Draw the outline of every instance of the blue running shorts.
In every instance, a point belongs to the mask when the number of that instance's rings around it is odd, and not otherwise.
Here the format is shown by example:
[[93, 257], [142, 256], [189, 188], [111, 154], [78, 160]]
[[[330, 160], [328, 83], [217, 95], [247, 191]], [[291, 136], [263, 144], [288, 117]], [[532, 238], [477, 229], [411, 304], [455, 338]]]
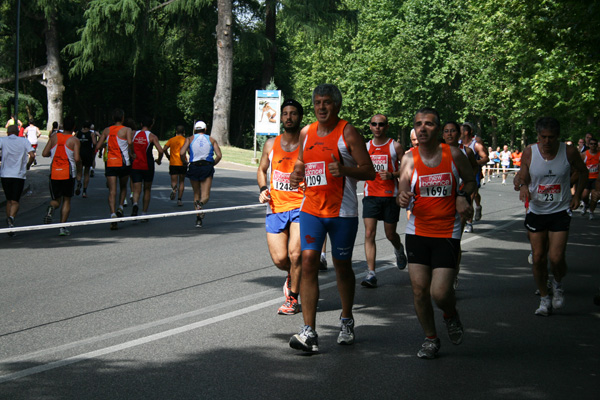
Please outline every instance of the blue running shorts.
[[352, 257], [353, 250], [358, 228], [358, 217], [348, 217], [320, 218], [304, 212], [300, 212], [300, 220], [301, 250], [315, 250], [321, 252], [326, 235], [329, 234], [331, 245], [332, 257], [339, 260], [350, 260]]
[[299, 223], [299, 209], [293, 209], [293, 210], [277, 213], [267, 214], [266, 219], [266, 232], [274, 234], [278, 234], [282, 232], [287, 229], [290, 223]]

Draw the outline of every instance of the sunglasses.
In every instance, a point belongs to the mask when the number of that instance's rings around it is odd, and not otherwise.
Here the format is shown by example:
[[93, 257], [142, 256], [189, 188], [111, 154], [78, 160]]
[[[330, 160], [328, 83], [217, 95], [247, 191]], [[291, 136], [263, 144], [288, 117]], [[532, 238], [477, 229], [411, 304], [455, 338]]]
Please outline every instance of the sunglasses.
[[385, 122], [370, 122], [370, 125], [374, 127], [378, 126], [379, 127], [384, 127], [388, 124]]

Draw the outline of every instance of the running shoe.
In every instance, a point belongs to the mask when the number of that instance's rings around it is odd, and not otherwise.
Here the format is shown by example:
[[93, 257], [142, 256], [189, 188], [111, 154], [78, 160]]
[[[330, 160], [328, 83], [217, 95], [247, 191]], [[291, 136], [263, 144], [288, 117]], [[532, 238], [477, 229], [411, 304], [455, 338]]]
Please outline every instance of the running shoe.
[[553, 287], [552, 308], [555, 309], [561, 309], [564, 305], [564, 293], [562, 288]]
[[362, 286], [369, 288], [376, 288], [377, 286], [377, 280], [376, 276], [374, 272], [369, 271], [366, 277], [365, 277], [361, 283]]
[[365, 277], [361, 283], [361, 285], [367, 288], [376, 288], [377, 286], [377, 279], [375, 273], [369, 272], [366, 277]]
[[288, 298], [290, 296], [291, 290], [291, 278], [290, 274], [288, 274], [284, 283], [283, 288], [283, 294], [285, 298]]
[[288, 296], [285, 303], [281, 306], [280, 306], [278, 310], [278, 314], [283, 315], [292, 315], [296, 314], [300, 311], [300, 307], [298, 301], [298, 300], [291, 296]]
[[584, 204], [584, 205], [581, 211], [581, 214], [584, 215], [588, 212], [588, 206]]
[[171, 192], [170, 195], [170, 200], [174, 200], [175, 199], [177, 187], [173, 187]]
[[196, 225], [195, 223], [196, 228], [201, 228], [203, 225], [202, 218], [199, 216], [197, 216], [196, 219]]
[[[7, 218], [7, 224], [8, 228], [14, 228], [14, 216], [13, 218], [12, 216]], [[14, 232], [7, 232], [8, 236], [13, 237], [17, 234]]]
[[394, 249], [394, 251], [396, 259], [396, 264], [398, 268], [398, 269], [402, 270], [406, 268], [407, 264], [407, 258], [404, 251], [404, 247], [401, 243], [399, 249]]
[[594, 214], [591, 212], [590, 211], [588, 218], [590, 221], [594, 220]]
[[[115, 222], [114, 222], [110, 224], [110, 230], [118, 230], [118, 224]], [[117, 218], [117, 215], [112, 213], [111, 218]]]
[[528, 256], [528, 263], [532, 265], [533, 263], [533, 256], [531, 251]]
[[547, 316], [551, 313], [552, 309], [552, 301], [550, 296], [549, 295], [540, 299], [540, 304], [538, 308], [535, 312], [535, 315], [546, 316]]
[[70, 235], [70, 231], [66, 228], [65, 227], [61, 227], [59, 230], [59, 236], [68, 236]]
[[90, 173], [90, 177], [93, 178], [95, 173], [93, 168], [92, 170], [91, 168]]
[[355, 337], [354, 334], [354, 318], [346, 319], [340, 317], [340, 331], [338, 336], [337, 343], [341, 345], [353, 345]]
[[473, 225], [470, 223], [466, 223], [464, 231], [464, 233], [473, 233]]
[[177, 202], [177, 206], [179, 206], [179, 207], [183, 206], [183, 203], [181, 199], [180, 198]]
[[454, 315], [456, 316], [446, 319], [444, 317], [444, 323], [446, 324], [449, 338], [453, 344], [458, 345], [462, 343], [463, 339], [464, 330], [458, 314]]
[[49, 224], [52, 223], [52, 215], [54, 211], [54, 209], [52, 206], [48, 206], [46, 214], [43, 219], [43, 223], [45, 224]]
[[83, 189], [82, 196], [83, 198], [87, 198], [88, 197], [87, 194], [87, 190], [85, 189]]
[[119, 207], [116, 212], [116, 217], [120, 218], [124, 216], [123, 209], [124, 208]]
[[318, 348], [318, 336], [316, 332], [308, 325], [304, 325], [298, 334], [293, 335], [289, 342], [290, 347], [295, 349], [300, 350], [311, 353], [315, 353], [319, 351]]
[[417, 354], [418, 358], [431, 359], [435, 359], [439, 350], [441, 345], [439, 338], [432, 339], [426, 338], [420, 349]]
[[[553, 290], [553, 286], [550, 280], [548, 278], [547, 282], [548, 294], [552, 294]], [[536, 289], [535, 294], [536, 295], [540, 295], [540, 293], [539, 289]]]
[[481, 220], [482, 214], [482, 206], [476, 206], [475, 209], [474, 216], [474, 220], [477, 221]]
[[127, 207], [128, 203], [126, 198], [123, 203], [123, 207]]
[[75, 191], [75, 195], [79, 195], [81, 193], [82, 185], [81, 181], [77, 181], [76, 189]]
[[321, 254], [319, 267], [319, 271], [326, 271], [327, 269], [327, 260], [325, 254]]
[[136, 216], [138, 215], [139, 207], [137, 204], [134, 204], [132, 208], [132, 211], [131, 216]]

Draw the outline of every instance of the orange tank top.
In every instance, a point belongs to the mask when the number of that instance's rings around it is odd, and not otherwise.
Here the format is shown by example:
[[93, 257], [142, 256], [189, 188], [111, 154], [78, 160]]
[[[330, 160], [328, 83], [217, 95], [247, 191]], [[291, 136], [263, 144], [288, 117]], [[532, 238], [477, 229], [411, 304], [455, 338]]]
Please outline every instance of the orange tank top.
[[450, 146], [442, 143], [442, 157], [438, 166], [432, 168], [425, 165], [422, 161], [419, 150], [413, 151], [414, 169], [411, 179], [411, 190], [415, 195], [411, 204], [411, 215], [405, 233], [428, 237], [461, 239], [461, 224], [460, 217], [456, 210], [456, 192], [459, 175], [451, 154]]
[[591, 154], [589, 150], [588, 149], [585, 153], [585, 163], [588, 169], [589, 173], [589, 179], [597, 179], [599, 176], [599, 172], [600, 152], [597, 152], [595, 155]]
[[356, 180], [348, 177], [335, 177], [329, 172], [328, 165], [333, 161], [332, 155], [344, 165], [356, 166], [356, 163], [351, 156], [344, 138], [343, 133], [348, 121], [340, 120], [334, 130], [326, 136], [322, 137], [317, 135], [318, 121], [310, 125], [303, 145], [303, 159], [305, 166], [305, 180], [306, 184], [305, 195], [300, 211], [322, 218], [347, 217], [356, 217], [358, 213], [358, 204], [356, 194]]
[[266, 213], [278, 213], [292, 210], [300, 208], [304, 196], [302, 192], [299, 188], [293, 190], [290, 186], [289, 178], [298, 157], [299, 149], [299, 145], [293, 152], [287, 152], [281, 148], [281, 136], [277, 136], [274, 141], [273, 147], [269, 155], [270, 163], [268, 174], [269, 178], [270, 197], [269, 208]]
[[106, 167], [120, 167], [125, 165], [122, 152], [119, 141], [118, 131], [124, 127], [121, 125], [114, 125], [109, 127], [109, 134], [107, 148], [107, 156]]
[[66, 180], [72, 178], [71, 169], [72, 169], [71, 156], [73, 150], [68, 148], [66, 145], [67, 140], [72, 136], [60, 132], [56, 134], [57, 142], [53, 149], [53, 156], [51, 166], [51, 180]]
[[367, 148], [376, 173], [376, 179], [369, 181], [365, 181], [364, 192], [364, 196], [387, 197], [394, 197], [397, 193], [397, 186], [398, 180], [395, 178], [384, 180], [380, 177], [379, 172], [382, 171], [396, 172], [398, 169], [398, 157], [395, 150], [393, 139], [389, 138], [383, 145], [375, 145], [372, 140], [367, 143]]
[[169, 160], [170, 166], [184, 166], [180, 156], [180, 151], [184, 144], [186, 139], [183, 135], [176, 135], [168, 140], [166, 144], [169, 146], [170, 152], [170, 158]]

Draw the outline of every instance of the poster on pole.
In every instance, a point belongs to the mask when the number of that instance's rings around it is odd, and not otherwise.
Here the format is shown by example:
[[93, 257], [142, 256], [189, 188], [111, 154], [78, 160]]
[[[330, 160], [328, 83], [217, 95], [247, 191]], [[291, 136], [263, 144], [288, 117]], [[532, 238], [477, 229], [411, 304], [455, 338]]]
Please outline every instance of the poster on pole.
[[255, 135], [278, 135], [280, 130], [280, 115], [281, 91], [277, 90], [256, 90], [255, 109]]

